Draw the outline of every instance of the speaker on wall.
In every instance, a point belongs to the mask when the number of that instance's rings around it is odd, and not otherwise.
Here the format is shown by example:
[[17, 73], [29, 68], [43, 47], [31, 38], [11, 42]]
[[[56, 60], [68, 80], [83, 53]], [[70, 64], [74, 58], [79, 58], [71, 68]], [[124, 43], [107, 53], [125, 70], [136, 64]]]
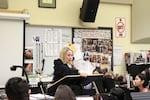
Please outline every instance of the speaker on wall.
[[82, 7], [80, 9], [80, 19], [84, 22], [94, 22], [95, 20], [96, 15], [98, 7], [100, 0], [83, 0]]

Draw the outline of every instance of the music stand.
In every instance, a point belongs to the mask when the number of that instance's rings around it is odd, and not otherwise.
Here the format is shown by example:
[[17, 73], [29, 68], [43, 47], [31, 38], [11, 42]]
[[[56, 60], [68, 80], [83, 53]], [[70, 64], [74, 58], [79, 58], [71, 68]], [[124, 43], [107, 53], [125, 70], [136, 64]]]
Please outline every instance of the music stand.
[[[94, 82], [99, 79], [102, 78], [103, 74], [98, 74], [100, 75], [89, 75], [86, 77], [82, 77], [79, 75], [67, 75], [55, 82], [51, 84], [48, 84], [47, 89], [47, 94], [53, 96], [55, 95], [55, 92], [56, 90], [59, 85], [64, 84], [70, 86], [72, 89], [73, 87], [73, 90], [76, 96], [77, 95], [94, 95], [96, 94], [96, 90], [90, 89], [89, 90], [83, 89], [83, 85], [84, 86], [94, 81]], [[97, 88], [96, 86], [95, 88]]]

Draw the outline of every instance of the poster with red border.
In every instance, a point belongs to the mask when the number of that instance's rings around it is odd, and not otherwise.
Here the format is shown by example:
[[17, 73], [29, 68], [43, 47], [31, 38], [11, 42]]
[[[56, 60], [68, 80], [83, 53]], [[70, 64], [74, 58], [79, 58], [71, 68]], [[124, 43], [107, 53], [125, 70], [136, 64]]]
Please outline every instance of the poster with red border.
[[121, 38], [125, 38], [126, 34], [126, 29], [125, 25], [126, 27], [126, 22], [124, 17], [116, 17], [115, 20], [115, 29], [116, 37]]

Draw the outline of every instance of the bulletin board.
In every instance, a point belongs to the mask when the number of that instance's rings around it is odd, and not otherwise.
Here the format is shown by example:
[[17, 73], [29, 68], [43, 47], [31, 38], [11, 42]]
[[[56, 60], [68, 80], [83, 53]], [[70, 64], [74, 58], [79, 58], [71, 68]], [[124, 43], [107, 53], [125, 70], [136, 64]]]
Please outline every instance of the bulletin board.
[[113, 62], [112, 58], [113, 56], [113, 43], [112, 32], [112, 28], [110, 27], [100, 27], [98, 28], [74, 28], [72, 29], [73, 37], [72, 39], [73, 43], [81, 45], [81, 50], [83, 54], [84, 57], [83, 58], [90, 61], [94, 67], [100, 67], [102, 69], [108, 68], [108, 71], [113, 71]]
[[60, 49], [67, 44], [72, 42], [72, 29], [71, 27], [67, 27], [51, 26], [33, 25], [28, 24], [26, 25], [25, 34], [25, 50], [23, 51], [31, 51], [31, 53], [32, 57], [24, 57], [24, 61], [25, 67], [29, 67], [27, 69], [30, 75], [31, 74], [35, 74], [41, 70], [42, 70], [43, 74], [47, 74], [52, 75], [54, 70], [53, 68], [54, 64], [54, 59], [57, 59], [59, 56]]
[[54, 70], [53, 68], [54, 64], [54, 59], [56, 59], [59, 57], [59, 53], [62, 47], [69, 43], [73, 43], [77, 44], [82, 45], [82, 52], [89, 55], [89, 59], [93, 66], [99, 66], [106, 67], [106, 66], [111, 70], [113, 70], [112, 63], [112, 57], [113, 53], [112, 48], [113, 44], [112, 33], [112, 28], [98, 27], [100, 28], [77, 28], [67, 27], [51, 26], [47, 26], [33, 25], [27, 24], [25, 28], [25, 50], [23, 51], [29, 50], [32, 52], [32, 56], [29, 58], [24, 57], [24, 63], [26, 67], [29, 64], [31, 67], [31, 74], [35, 74], [37, 68], [42, 69], [44, 65], [43, 73], [52, 75]]

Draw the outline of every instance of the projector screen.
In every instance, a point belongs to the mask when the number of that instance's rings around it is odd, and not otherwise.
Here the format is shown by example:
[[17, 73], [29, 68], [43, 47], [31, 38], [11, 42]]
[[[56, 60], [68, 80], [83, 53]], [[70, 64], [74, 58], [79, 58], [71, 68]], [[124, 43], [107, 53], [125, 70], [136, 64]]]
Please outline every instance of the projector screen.
[[19, 68], [15, 71], [11, 71], [10, 68], [13, 65], [18, 65], [23, 66], [23, 58], [24, 42], [24, 21], [22, 20], [3, 19], [0, 19], [0, 50], [0, 81], [0, 88], [4, 88], [5, 86], [6, 81], [10, 78], [14, 76], [22, 76], [22, 69]]

